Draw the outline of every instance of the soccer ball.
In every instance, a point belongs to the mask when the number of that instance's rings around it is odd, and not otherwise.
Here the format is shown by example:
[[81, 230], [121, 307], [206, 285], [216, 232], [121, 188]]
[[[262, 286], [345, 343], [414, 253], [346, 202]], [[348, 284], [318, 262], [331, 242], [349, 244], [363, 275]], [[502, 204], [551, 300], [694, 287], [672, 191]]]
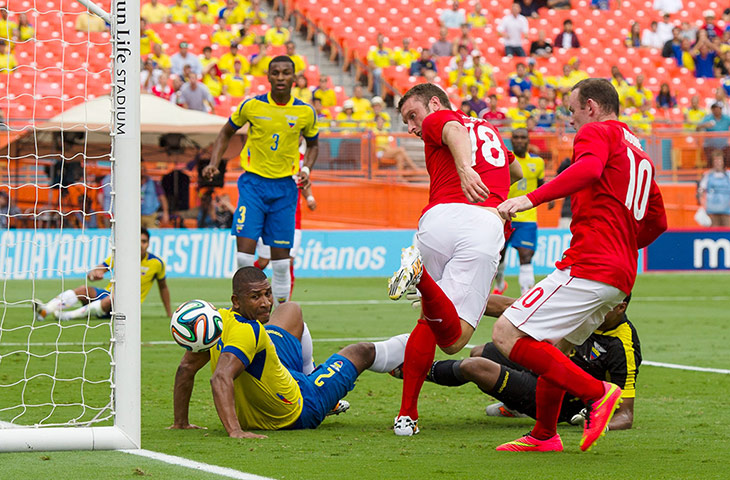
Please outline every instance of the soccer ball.
[[207, 301], [197, 299], [188, 301], [180, 305], [172, 315], [170, 327], [173, 338], [179, 345], [193, 352], [200, 352], [207, 351], [216, 344], [222, 333], [222, 318], [217, 309]]

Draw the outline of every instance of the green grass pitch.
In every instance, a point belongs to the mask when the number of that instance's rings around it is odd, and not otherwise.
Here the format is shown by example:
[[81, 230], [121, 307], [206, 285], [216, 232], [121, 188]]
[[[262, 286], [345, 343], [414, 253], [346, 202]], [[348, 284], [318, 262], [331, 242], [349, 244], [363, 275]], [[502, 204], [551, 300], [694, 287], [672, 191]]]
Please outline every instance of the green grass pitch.
[[[191, 404], [191, 421], [209, 429], [171, 432], [173, 375], [183, 351], [178, 345], [155, 343], [170, 341], [169, 324], [155, 290], [143, 307], [142, 332], [142, 444], [146, 449], [278, 479], [659, 479], [727, 479], [730, 460], [728, 445], [730, 374], [688, 371], [642, 365], [638, 379], [634, 429], [608, 433], [589, 453], [579, 451], [580, 428], [562, 425], [558, 428], [567, 450], [561, 454], [498, 454], [493, 447], [528, 432], [533, 422], [528, 419], [498, 419], [485, 417], [483, 408], [493, 400], [471, 385], [451, 389], [426, 383], [419, 403], [421, 434], [411, 438], [394, 437], [391, 428], [400, 400], [400, 382], [387, 375], [365, 372], [347, 398], [353, 406], [347, 413], [326, 420], [318, 430], [269, 432], [266, 440], [230, 440], [217, 417], [208, 384], [210, 373], [206, 367], [198, 377]], [[726, 275], [640, 275], [628, 313], [640, 335], [644, 360], [722, 369], [730, 368], [729, 334], [726, 325], [730, 309], [730, 294]], [[406, 302], [387, 302], [385, 279], [298, 279], [293, 298], [303, 303], [304, 315], [315, 340], [315, 359], [320, 362], [346, 344], [410, 331], [417, 315]], [[115, 452], [36, 452], [0, 454], [0, 478], [51, 478], [58, 479], [112, 478], [205, 479], [214, 475]], [[169, 280], [174, 306], [190, 298], [204, 298], [220, 306], [227, 306], [230, 288], [227, 280]], [[7, 330], [30, 322], [30, 308], [4, 308], [0, 355], [8, 352], [7, 343], [27, 341], [27, 329]], [[52, 327], [33, 332], [32, 343], [60, 340], [75, 342], [84, 334], [82, 328], [65, 330]], [[31, 282], [7, 282], [4, 286], [4, 299], [10, 302], [31, 298]], [[103, 381], [108, 360], [103, 353], [91, 352], [86, 375]], [[5, 384], [24, 367], [24, 362], [0, 361], [0, 383]], [[58, 293], [59, 282], [35, 283], [35, 296], [45, 299]], [[55, 359], [47, 357], [30, 362], [27, 375], [54, 369]], [[489, 341], [492, 319], [484, 318], [471, 343]], [[0, 409], [15, 401], [18, 389], [0, 388]], [[25, 393], [40, 392], [48, 400], [50, 381], [41, 377]], [[84, 388], [89, 401], [109, 399], [102, 386]], [[108, 327], [85, 332], [91, 341], [108, 337]], [[59, 365], [68, 371], [80, 371], [79, 360], [67, 360]], [[80, 389], [71, 383], [55, 393], [60, 398]], [[28, 419], [48, 414], [40, 410], [26, 413]], [[0, 420], [6, 420], [16, 410], [0, 413]], [[69, 409], [73, 415], [92, 415]], [[507, 294], [517, 295], [515, 286]]]

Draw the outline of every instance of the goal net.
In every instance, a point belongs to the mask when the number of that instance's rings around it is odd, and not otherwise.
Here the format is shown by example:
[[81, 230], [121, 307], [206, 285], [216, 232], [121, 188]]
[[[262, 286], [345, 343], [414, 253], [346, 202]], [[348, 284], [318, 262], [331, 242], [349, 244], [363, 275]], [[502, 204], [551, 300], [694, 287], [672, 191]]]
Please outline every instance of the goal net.
[[[103, 1], [95, 4], [87, 0], [8, 0], [0, 10], [0, 286], [0, 451], [136, 448], [140, 445], [140, 343], [139, 96], [139, 3], [128, 0]], [[74, 302], [102, 294], [91, 287], [105, 288], [103, 283], [90, 284], [87, 274], [110, 256], [113, 268], [106, 272], [112, 303], [111, 314], [100, 318], [93, 310], [79, 309], [85, 301]], [[59, 312], [75, 312], [75, 318], [59, 319]]]

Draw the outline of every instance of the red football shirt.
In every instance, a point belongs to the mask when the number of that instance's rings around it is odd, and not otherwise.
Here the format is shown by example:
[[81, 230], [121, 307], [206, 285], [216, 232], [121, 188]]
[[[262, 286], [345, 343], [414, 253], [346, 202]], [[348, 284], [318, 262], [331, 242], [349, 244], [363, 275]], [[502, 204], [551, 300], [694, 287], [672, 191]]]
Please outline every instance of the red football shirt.
[[553, 180], [527, 195], [535, 206], [570, 194], [573, 216], [571, 226], [572, 240], [562, 259], [555, 264], [558, 269], [571, 267], [571, 275], [612, 285], [627, 294], [631, 292], [636, 278], [638, 249], [647, 246], [666, 229], [666, 219], [662, 197], [654, 178], [655, 168], [636, 137], [625, 124], [617, 121], [605, 121], [585, 124], [575, 136], [572, 165]]
[[442, 129], [447, 122], [456, 121], [465, 126], [468, 130], [472, 146], [472, 167], [478, 174], [490, 193], [486, 201], [472, 205], [496, 207], [508, 197], [510, 182], [509, 165], [515, 158], [507, 149], [497, 131], [490, 123], [484, 120], [467, 116], [459, 112], [448, 110], [440, 110], [426, 116], [422, 125], [422, 136], [425, 146], [426, 166], [430, 179], [429, 201], [422, 214], [437, 204], [450, 203], [463, 203], [472, 204], [466, 197], [461, 188], [461, 183], [450, 148], [442, 142]]

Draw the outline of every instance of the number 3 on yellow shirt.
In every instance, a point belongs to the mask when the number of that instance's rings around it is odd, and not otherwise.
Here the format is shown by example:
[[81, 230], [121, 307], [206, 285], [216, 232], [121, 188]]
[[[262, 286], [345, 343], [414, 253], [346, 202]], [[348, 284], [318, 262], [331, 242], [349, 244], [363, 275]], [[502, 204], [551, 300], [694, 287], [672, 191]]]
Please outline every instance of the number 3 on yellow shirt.
[[272, 136], [274, 143], [270, 148], [272, 151], [276, 151], [278, 149], [279, 139], [279, 135], [280, 134], [276, 133], [272, 135]]

